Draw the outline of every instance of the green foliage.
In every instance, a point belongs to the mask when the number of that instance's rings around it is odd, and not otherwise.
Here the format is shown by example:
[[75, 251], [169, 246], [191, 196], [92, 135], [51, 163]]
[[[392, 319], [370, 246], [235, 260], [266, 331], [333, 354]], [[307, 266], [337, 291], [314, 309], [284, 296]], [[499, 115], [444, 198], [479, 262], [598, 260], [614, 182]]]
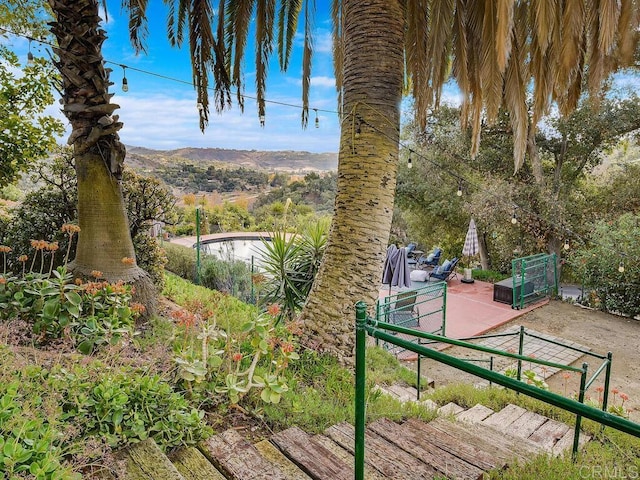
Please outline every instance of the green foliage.
[[217, 168], [211, 165], [207, 167], [188, 163], [179, 163], [166, 165], [156, 169], [155, 174], [168, 184], [189, 192], [229, 192], [243, 190], [250, 190], [268, 185], [268, 175], [262, 172], [242, 167], [238, 168]]
[[263, 301], [268, 304], [277, 304], [283, 307], [279, 318], [292, 319], [305, 302], [319, 268], [326, 245], [328, 226], [328, 222], [320, 221], [306, 228], [300, 235], [288, 235], [283, 231], [278, 231], [273, 234], [270, 242], [264, 242], [265, 249], [261, 259], [261, 265], [266, 274], [267, 279], [263, 295]]
[[10, 184], [36, 160], [46, 157], [56, 145], [57, 137], [63, 133], [64, 127], [60, 121], [51, 116], [43, 114], [47, 106], [53, 104], [54, 100], [49, 82], [53, 72], [50, 65], [42, 59], [36, 59], [33, 65], [25, 68], [24, 74], [20, 75], [15, 72], [21, 70], [17, 55], [2, 48], [2, 61], [0, 61], [0, 117], [0, 157], [2, 161], [0, 168], [0, 187]]
[[0, 320], [5, 321], [20, 319], [32, 324], [32, 331], [42, 343], [65, 336], [71, 339], [71, 343], [81, 352], [87, 354], [104, 345], [117, 343], [122, 336], [131, 333], [136, 317], [141, 311], [137, 304], [131, 304], [131, 287], [120, 284], [110, 284], [106, 282], [92, 282], [82, 285], [76, 285], [71, 274], [67, 272], [65, 267], [58, 267], [51, 275], [27, 274], [22, 277], [0, 277]]
[[195, 281], [196, 267], [196, 255], [197, 253], [195, 249], [176, 244], [166, 242], [162, 245], [166, 255], [167, 261], [165, 269], [189, 281]]
[[252, 281], [250, 268], [244, 261], [238, 260], [221, 260], [211, 255], [203, 256], [200, 274], [200, 284], [208, 288], [232, 295], [246, 302], [251, 301], [251, 291]]
[[497, 271], [491, 270], [487, 270], [474, 269], [472, 272], [473, 278], [478, 280], [492, 283], [496, 283], [510, 277], [509, 275]]
[[164, 271], [167, 260], [166, 254], [158, 239], [145, 233], [140, 233], [133, 238], [133, 243], [136, 254], [136, 261], [138, 266], [146, 271], [151, 277], [155, 286], [162, 289], [164, 285]]
[[[640, 217], [629, 212], [612, 221], [600, 221], [593, 226], [589, 246], [576, 251], [571, 258], [571, 262], [579, 277], [583, 279], [586, 286], [592, 292], [583, 300], [591, 306], [606, 311], [631, 316], [640, 315], [640, 304], [637, 300], [640, 296]], [[624, 272], [618, 271], [622, 267]]]

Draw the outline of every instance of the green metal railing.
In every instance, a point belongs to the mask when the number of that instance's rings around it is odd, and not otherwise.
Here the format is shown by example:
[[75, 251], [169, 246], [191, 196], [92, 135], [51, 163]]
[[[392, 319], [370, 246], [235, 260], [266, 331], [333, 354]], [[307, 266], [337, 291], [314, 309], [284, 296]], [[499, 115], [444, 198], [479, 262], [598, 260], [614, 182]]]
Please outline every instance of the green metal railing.
[[[576, 417], [576, 422], [573, 447], [574, 456], [578, 449], [581, 421], [583, 417], [640, 438], [640, 424], [606, 412], [606, 400], [602, 410], [584, 404], [585, 394], [588, 387], [603, 370], [610, 374], [611, 354], [606, 355], [606, 360], [589, 381], [587, 377], [588, 364], [584, 363], [581, 368], [573, 367], [491, 348], [424, 332], [368, 318], [366, 312], [367, 304], [361, 301], [356, 304], [355, 423], [355, 480], [364, 480], [364, 465], [366, 413], [365, 402], [366, 371], [365, 367], [366, 357], [366, 335], [394, 344], [423, 356], [437, 361], [573, 413]], [[435, 350], [401, 337], [397, 334], [402, 334], [463, 347], [484, 352], [513, 358], [519, 361], [527, 361], [554, 368], [577, 372], [581, 374], [580, 388], [577, 401], [526, 383]], [[608, 391], [608, 379], [604, 388]]]
[[[415, 289], [402, 291], [379, 300], [376, 303], [376, 320], [406, 327], [418, 327], [422, 330], [435, 334], [445, 335], [446, 323], [446, 306], [447, 286], [446, 282], [437, 282]], [[383, 342], [383, 347], [396, 355], [403, 350]]]
[[528, 304], [538, 301], [555, 293], [558, 291], [558, 284], [556, 254], [537, 254], [531, 256], [519, 258], [512, 260], [512, 284], [513, 290], [512, 308], [517, 309], [522, 309]]

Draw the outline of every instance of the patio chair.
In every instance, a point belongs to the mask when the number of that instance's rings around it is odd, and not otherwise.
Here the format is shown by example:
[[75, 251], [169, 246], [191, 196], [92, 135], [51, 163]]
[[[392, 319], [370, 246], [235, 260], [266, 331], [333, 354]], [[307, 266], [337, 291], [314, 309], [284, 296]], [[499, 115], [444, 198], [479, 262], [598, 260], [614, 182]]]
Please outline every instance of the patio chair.
[[406, 291], [398, 294], [395, 304], [388, 314], [388, 322], [405, 327], [417, 327], [419, 324], [419, 313], [416, 304], [417, 291]]
[[429, 279], [434, 278], [443, 281], [448, 281], [450, 277], [457, 276], [455, 268], [459, 260], [456, 256], [451, 260], [446, 260], [441, 266], [436, 268], [431, 272], [430, 272], [428, 277]]
[[423, 255], [417, 260], [417, 264], [418, 268], [437, 267], [439, 264], [442, 253], [442, 250], [437, 247], [431, 253], [427, 255]]

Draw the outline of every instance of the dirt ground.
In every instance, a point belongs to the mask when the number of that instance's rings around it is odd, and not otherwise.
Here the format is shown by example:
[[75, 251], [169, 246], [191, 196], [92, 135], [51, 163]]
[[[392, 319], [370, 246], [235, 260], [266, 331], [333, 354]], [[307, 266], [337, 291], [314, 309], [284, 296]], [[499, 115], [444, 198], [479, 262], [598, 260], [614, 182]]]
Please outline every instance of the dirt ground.
[[[594, 353], [606, 355], [610, 350], [613, 354], [612, 373], [610, 388], [626, 394], [629, 398], [624, 405], [629, 411], [629, 418], [637, 422], [640, 420], [640, 321], [586, 309], [569, 303], [554, 300], [548, 304], [535, 309], [492, 332], [499, 332], [511, 328], [515, 325], [523, 325], [529, 330], [533, 330], [539, 333], [552, 335], [576, 342], [591, 349]], [[436, 381], [436, 387], [452, 383], [479, 383], [479, 378], [429, 360], [423, 360], [423, 374]], [[577, 375], [568, 378], [560, 372], [547, 379], [551, 391], [569, 396], [579, 390], [579, 380]], [[590, 376], [603, 362], [595, 358], [584, 356], [571, 364], [580, 367], [585, 360], [589, 365]], [[604, 385], [604, 374], [601, 374], [586, 394], [594, 400], [600, 395], [596, 388]], [[444, 351], [455, 356], [479, 358], [464, 349], [453, 347]], [[609, 396], [609, 404], [621, 405], [620, 394], [613, 396]], [[499, 364], [498, 369], [505, 366]]]

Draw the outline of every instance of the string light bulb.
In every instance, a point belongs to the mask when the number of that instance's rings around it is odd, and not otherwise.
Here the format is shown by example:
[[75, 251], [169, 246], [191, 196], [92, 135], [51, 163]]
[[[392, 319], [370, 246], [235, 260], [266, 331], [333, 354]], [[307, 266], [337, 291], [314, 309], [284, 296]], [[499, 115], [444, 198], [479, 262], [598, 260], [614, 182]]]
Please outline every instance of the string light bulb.
[[618, 270], [620, 273], [624, 273], [625, 269], [624, 265], [622, 261], [620, 261], [619, 265]]
[[515, 211], [514, 209], [514, 211], [511, 219], [511, 223], [514, 225], [518, 223], [517, 217]]
[[319, 123], [318, 110], [316, 109], [314, 109], [315, 115], [315, 128], [319, 128], [320, 124]]
[[570, 246], [569, 241], [568, 239], [565, 239], [564, 246], [564, 250], [569, 250]]
[[407, 162], [407, 167], [408, 169], [412, 169], [413, 165], [412, 158], [412, 153], [410, 150]]
[[126, 77], [126, 68], [128, 68], [124, 65], [121, 65], [121, 66], [123, 70], [122, 89], [123, 92], [128, 92], [129, 88], [128, 83], [128, 81]]
[[458, 189], [456, 193], [457, 196], [460, 197], [463, 195], [462, 184], [462, 180], [460, 180], [458, 185]]
[[264, 114], [260, 114], [259, 117], [260, 126], [263, 127], [265, 126], [265, 121], [266, 119]]
[[27, 40], [29, 41], [28, 45], [29, 51], [28, 49], [27, 60], [27, 65], [29, 66], [33, 66], [35, 63], [34, 56], [32, 52], [31, 51], [31, 45], [32, 39], [30, 38]]

